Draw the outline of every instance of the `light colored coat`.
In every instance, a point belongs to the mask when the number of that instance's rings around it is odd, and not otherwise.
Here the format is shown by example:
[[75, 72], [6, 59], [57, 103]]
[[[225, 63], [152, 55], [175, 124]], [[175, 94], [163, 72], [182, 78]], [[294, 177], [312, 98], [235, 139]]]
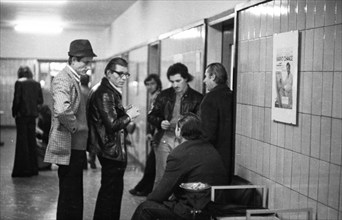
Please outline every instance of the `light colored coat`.
[[51, 130], [50, 128], [49, 141], [45, 156], [44, 161], [47, 162], [63, 165], [69, 165], [71, 153], [71, 141], [73, 133], [77, 132], [78, 128], [78, 124], [76, 116], [75, 116], [79, 108], [81, 99], [81, 94], [79, 82], [75, 78], [69, 67], [65, 67], [61, 72], [57, 74], [53, 80], [52, 85], [53, 108]]

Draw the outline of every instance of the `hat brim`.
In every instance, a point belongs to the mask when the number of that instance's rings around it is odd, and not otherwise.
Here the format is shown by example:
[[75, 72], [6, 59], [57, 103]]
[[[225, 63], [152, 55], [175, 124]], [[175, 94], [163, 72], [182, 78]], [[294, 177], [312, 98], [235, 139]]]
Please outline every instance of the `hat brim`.
[[79, 57], [97, 57], [97, 55], [92, 52], [86, 53], [72, 53], [68, 52], [69, 57], [70, 56]]

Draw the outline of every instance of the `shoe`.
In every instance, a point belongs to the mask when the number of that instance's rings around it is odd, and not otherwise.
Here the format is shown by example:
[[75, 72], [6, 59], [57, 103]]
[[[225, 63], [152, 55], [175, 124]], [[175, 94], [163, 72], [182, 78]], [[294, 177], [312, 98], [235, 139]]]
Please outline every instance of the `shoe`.
[[131, 189], [130, 191], [129, 189], [129, 193], [135, 196], [137, 196], [146, 197], [148, 194], [149, 193], [137, 191], [135, 189]]
[[149, 193], [137, 191], [136, 194], [136, 196], [146, 197], [148, 194]]

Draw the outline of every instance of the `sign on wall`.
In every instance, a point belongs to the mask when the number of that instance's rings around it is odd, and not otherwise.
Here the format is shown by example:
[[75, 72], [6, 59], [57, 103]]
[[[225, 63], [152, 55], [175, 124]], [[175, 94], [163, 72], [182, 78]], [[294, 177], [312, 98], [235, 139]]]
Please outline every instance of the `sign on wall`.
[[298, 31], [285, 32], [287, 33], [275, 34], [273, 37], [273, 60], [272, 83], [272, 120], [296, 125], [297, 119], [297, 112], [298, 70], [298, 45], [299, 35]]

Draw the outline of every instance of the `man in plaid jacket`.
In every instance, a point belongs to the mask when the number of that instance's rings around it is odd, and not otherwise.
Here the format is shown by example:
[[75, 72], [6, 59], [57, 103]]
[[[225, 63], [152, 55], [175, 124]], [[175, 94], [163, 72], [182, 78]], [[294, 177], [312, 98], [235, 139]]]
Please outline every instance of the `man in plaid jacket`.
[[81, 94], [80, 81], [80, 76], [85, 74], [90, 68], [91, 62], [96, 55], [94, 54], [89, 40], [79, 39], [71, 42], [70, 47], [68, 65], [54, 77], [52, 84], [53, 108], [51, 129], [49, 136], [49, 140], [44, 161], [57, 164], [59, 166], [58, 170], [59, 184], [59, 194], [57, 210], [57, 220], [66, 219], [83, 220], [83, 167], [86, 157], [86, 145], [88, 133], [88, 129], [86, 117], [86, 101]]

